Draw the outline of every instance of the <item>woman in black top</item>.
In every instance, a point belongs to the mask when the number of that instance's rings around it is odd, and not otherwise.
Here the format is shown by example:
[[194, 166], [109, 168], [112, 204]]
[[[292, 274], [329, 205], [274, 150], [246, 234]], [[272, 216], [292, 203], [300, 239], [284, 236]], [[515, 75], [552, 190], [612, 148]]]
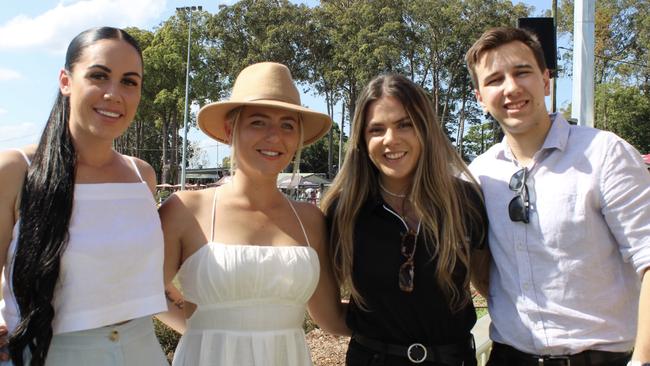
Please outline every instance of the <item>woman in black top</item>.
[[482, 294], [487, 292], [489, 253], [485, 245], [487, 221], [481, 195], [465, 165], [441, 130], [429, 98], [419, 86], [399, 75], [382, 75], [371, 81], [358, 99], [346, 158], [341, 170], [323, 201], [323, 210], [327, 212], [330, 228], [332, 256], [338, 281], [351, 289], [351, 300], [348, 310], [347, 323], [354, 333], [348, 349], [346, 361], [348, 365], [476, 365], [475, 352], [470, 331], [476, 321], [469, 288], [470, 272], [475, 286]]

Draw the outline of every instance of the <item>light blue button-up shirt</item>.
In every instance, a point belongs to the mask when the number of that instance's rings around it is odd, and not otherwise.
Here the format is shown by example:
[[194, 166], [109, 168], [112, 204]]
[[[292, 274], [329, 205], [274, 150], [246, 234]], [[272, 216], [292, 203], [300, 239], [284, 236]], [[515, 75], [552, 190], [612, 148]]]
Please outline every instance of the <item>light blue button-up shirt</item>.
[[635, 339], [641, 273], [650, 266], [650, 176], [638, 152], [626, 142], [612, 133], [591, 128], [570, 125], [560, 114], [551, 116], [552, 124], [542, 148], [534, 155], [527, 182], [531, 204], [529, 224], [510, 221], [507, 205], [516, 194], [508, 187], [511, 176], [520, 169], [505, 139], [474, 160], [469, 167], [483, 189], [490, 224], [489, 244], [494, 260], [490, 277], [489, 311], [492, 318], [490, 334], [494, 341], [507, 344], [527, 353], [546, 355], [574, 354], [589, 349], [618, 352], [631, 350]]

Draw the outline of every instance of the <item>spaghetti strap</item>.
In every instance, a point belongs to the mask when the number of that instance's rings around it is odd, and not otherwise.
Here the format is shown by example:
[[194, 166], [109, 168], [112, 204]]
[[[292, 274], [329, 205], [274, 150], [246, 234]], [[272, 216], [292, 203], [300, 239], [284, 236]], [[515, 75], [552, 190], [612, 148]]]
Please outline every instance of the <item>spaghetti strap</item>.
[[16, 148], [12, 150], [18, 151], [21, 155], [22, 155], [28, 166], [32, 165], [31, 164], [31, 162], [27, 155], [22, 149]]
[[133, 157], [129, 157], [129, 159], [131, 162], [138, 176], [142, 183], [143, 181], [144, 183], [144, 179], [143, 179], [139, 170], [136, 163], [135, 164], [135, 159]]
[[210, 242], [213, 242], [214, 240], [214, 226], [215, 216], [216, 206], [217, 192], [217, 188], [215, 188], [214, 197], [213, 196], [212, 214], [211, 225], [210, 238]]
[[297, 219], [299, 223], [306, 241], [308, 246], [311, 247], [306, 231], [302, 222], [298, 214], [291, 201], [285, 195], [285, 198], [289, 204]]

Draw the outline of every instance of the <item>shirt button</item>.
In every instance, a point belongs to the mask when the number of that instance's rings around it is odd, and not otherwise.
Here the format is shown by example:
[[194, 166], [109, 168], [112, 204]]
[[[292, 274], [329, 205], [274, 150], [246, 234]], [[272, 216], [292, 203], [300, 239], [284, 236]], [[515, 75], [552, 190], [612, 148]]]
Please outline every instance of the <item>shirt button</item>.
[[523, 284], [523, 288], [526, 292], [527, 291], [530, 289], [530, 285], [528, 283], [524, 283], [526, 284]]
[[112, 330], [110, 333], [109, 338], [111, 341], [116, 342], [119, 340], [119, 332], [116, 330]]
[[524, 250], [524, 247], [522, 243], [517, 243], [516, 248], [519, 250]]

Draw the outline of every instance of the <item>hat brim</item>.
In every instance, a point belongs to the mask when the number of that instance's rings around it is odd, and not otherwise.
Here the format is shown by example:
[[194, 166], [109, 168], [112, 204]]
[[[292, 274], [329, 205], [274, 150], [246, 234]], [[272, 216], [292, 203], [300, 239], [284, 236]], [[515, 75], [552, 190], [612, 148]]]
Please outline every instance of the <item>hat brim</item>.
[[327, 115], [295, 104], [270, 100], [257, 100], [248, 102], [232, 101], [210, 103], [201, 108], [197, 116], [199, 128], [207, 135], [212, 138], [225, 144], [229, 144], [225, 129], [225, 122], [227, 114], [232, 110], [238, 107], [245, 106], [256, 106], [277, 108], [297, 112], [301, 114], [303, 133], [303, 146], [309, 145], [315, 142], [325, 135], [331, 127], [332, 122], [331, 118]]

